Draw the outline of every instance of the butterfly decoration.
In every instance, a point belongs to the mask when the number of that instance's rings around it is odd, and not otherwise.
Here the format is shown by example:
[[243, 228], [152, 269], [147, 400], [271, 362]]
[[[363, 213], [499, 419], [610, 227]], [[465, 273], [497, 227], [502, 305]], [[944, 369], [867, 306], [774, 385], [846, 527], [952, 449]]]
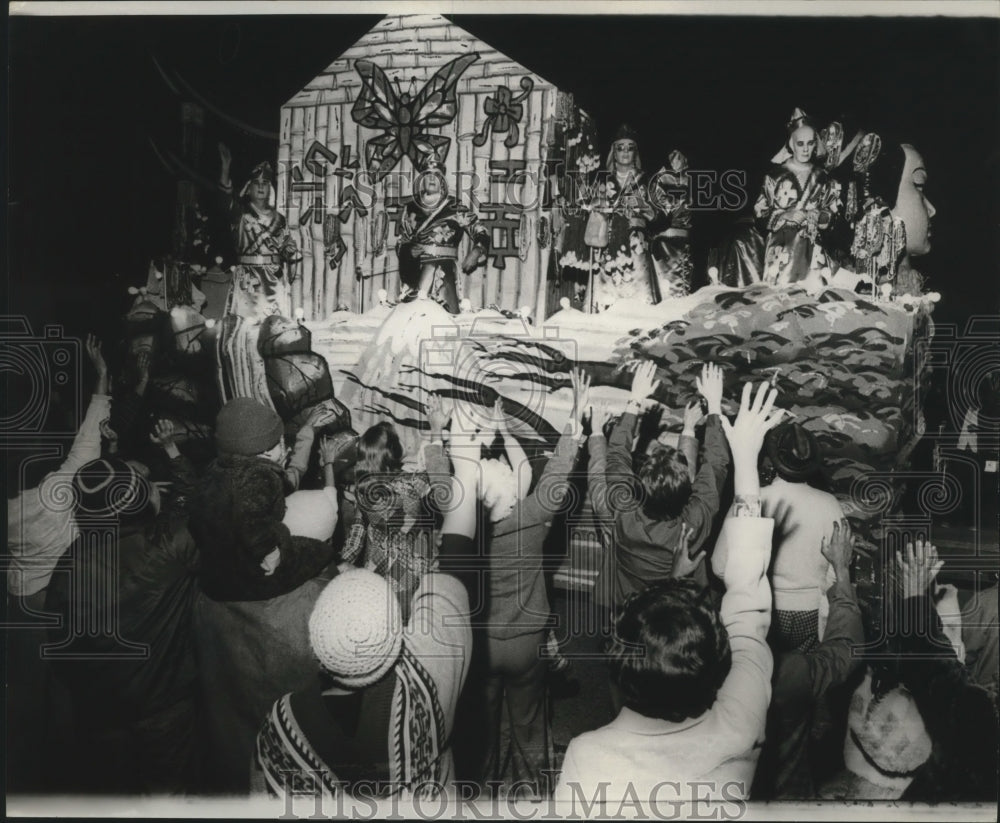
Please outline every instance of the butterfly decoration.
[[440, 68], [417, 94], [395, 90], [384, 71], [370, 61], [357, 60], [355, 67], [362, 79], [362, 88], [352, 110], [352, 119], [362, 127], [384, 130], [382, 134], [368, 141], [365, 150], [367, 164], [375, 182], [381, 180], [406, 155], [418, 168], [427, 155], [446, 156], [451, 141], [448, 137], [425, 133], [426, 128], [444, 126], [452, 121], [457, 113], [456, 85], [461, 76], [479, 57], [476, 52], [456, 58]]

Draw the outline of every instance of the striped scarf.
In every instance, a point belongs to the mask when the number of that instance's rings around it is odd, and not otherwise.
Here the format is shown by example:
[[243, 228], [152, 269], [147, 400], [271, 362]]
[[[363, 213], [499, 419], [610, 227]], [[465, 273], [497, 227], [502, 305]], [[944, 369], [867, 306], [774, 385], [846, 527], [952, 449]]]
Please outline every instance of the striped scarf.
[[[386, 794], [434, 796], [447, 774], [444, 755], [448, 754], [444, 714], [437, 695], [437, 688], [428, 671], [405, 646], [394, 670], [396, 680], [392, 699], [389, 730], [390, 781]], [[288, 791], [293, 795], [320, 795], [333, 799], [344, 789], [345, 781], [323, 759], [310, 739], [310, 730], [294, 715], [290, 693], [275, 702], [257, 738], [252, 788], [280, 798]]]

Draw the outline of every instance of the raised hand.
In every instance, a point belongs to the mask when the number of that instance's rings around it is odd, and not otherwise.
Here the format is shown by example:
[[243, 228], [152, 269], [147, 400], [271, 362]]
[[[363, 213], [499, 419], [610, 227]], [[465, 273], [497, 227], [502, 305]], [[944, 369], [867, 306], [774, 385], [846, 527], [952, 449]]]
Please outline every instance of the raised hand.
[[107, 394], [109, 386], [108, 383], [108, 369], [101, 350], [101, 341], [92, 334], [88, 334], [86, 340], [86, 349], [88, 356], [96, 371], [97, 375], [97, 382], [94, 392], [96, 394]]
[[611, 417], [610, 406], [606, 403], [599, 403], [589, 405], [589, 420], [592, 435], [603, 434], [604, 428]]
[[740, 409], [734, 422], [730, 423], [723, 415], [722, 425], [734, 456], [747, 456], [756, 461], [766, 433], [780, 423], [785, 412], [781, 409], [772, 409], [777, 396], [777, 389], [769, 389], [769, 384], [761, 382], [754, 397], [752, 384], [746, 383], [743, 388]]
[[744, 384], [740, 409], [735, 421], [731, 423], [725, 416], [721, 416], [721, 422], [732, 453], [734, 477], [734, 492], [737, 504], [744, 503], [752, 506], [755, 501], [759, 506], [760, 483], [757, 468], [757, 460], [766, 433], [780, 422], [784, 413], [781, 409], [772, 410], [778, 391], [769, 388], [767, 383], [761, 383], [754, 398], [752, 383]]
[[832, 534], [828, 540], [824, 535], [821, 542], [821, 552], [823, 557], [830, 562], [836, 574], [838, 581], [849, 582], [849, 569], [854, 550], [855, 540], [849, 523], [845, 518], [834, 522]]
[[706, 399], [708, 406], [708, 414], [721, 414], [721, 401], [723, 393], [723, 374], [721, 368], [714, 364], [704, 364], [701, 375], [696, 378], [696, 385], [699, 393]]
[[151, 442], [162, 447], [169, 457], [174, 458], [180, 454], [179, 450], [176, 444], [176, 432], [172, 421], [165, 419], [158, 419], [154, 425], [153, 430], [150, 435]]
[[107, 454], [114, 455], [118, 453], [119, 439], [117, 434], [111, 426], [109, 418], [100, 422], [99, 427], [101, 435], [107, 442]]
[[673, 560], [670, 576], [674, 579], [679, 579], [691, 575], [705, 559], [705, 550], [701, 549], [692, 556], [689, 552], [689, 545], [694, 529], [682, 522], [680, 538], [672, 550]]
[[570, 374], [570, 379], [573, 392], [573, 408], [571, 412], [571, 421], [575, 433], [579, 435], [582, 431], [582, 421], [588, 405], [591, 380], [590, 376], [581, 369], [573, 369]]
[[915, 548], [913, 544], [907, 543], [905, 553], [896, 550], [896, 563], [899, 581], [903, 598], [917, 597], [925, 594], [945, 562], [938, 558], [937, 549], [927, 541], [917, 540]]
[[688, 434], [693, 435], [697, 426], [701, 423], [704, 418], [702, 411], [701, 404], [697, 401], [691, 401], [685, 408], [683, 419], [683, 432]]
[[143, 395], [147, 387], [150, 376], [151, 356], [151, 351], [147, 348], [142, 348], [136, 354], [135, 368], [136, 370], [136, 381], [135, 390], [137, 394]]
[[335, 422], [337, 418], [337, 412], [323, 401], [313, 407], [310, 412], [304, 425], [315, 429], [331, 423]]
[[439, 436], [443, 430], [448, 424], [451, 418], [451, 414], [445, 411], [442, 399], [436, 394], [431, 393], [428, 397], [426, 406], [427, 408], [427, 418], [432, 434]]
[[165, 419], [158, 419], [154, 425], [153, 430], [150, 435], [151, 442], [164, 448], [175, 442], [176, 435], [172, 421]]
[[647, 398], [651, 397], [659, 385], [659, 381], [655, 379], [656, 365], [651, 359], [638, 364], [633, 377], [630, 400], [642, 404]]

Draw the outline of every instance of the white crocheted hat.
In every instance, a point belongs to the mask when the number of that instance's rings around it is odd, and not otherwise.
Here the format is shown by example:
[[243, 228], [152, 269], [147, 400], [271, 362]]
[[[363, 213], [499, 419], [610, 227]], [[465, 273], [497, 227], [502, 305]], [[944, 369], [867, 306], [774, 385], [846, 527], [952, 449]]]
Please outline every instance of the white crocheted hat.
[[339, 575], [328, 584], [317, 600], [309, 620], [309, 636], [312, 649], [324, 668], [345, 688], [359, 689], [375, 683], [394, 665], [400, 654], [403, 634], [399, 603], [388, 582], [376, 573], [363, 569], [353, 569]]

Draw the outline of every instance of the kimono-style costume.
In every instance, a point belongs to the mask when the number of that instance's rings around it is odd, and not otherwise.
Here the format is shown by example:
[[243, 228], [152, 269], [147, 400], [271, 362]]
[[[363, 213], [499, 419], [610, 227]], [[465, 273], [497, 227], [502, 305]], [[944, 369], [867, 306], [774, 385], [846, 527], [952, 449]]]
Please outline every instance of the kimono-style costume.
[[690, 204], [689, 179], [686, 174], [687, 160], [680, 152], [671, 152], [671, 169], [662, 168], [653, 178], [650, 196], [659, 213], [651, 228], [654, 235], [651, 241], [652, 258], [658, 282], [661, 298], [685, 296], [690, 293], [693, 267], [689, 235], [692, 226]]
[[[795, 173], [782, 165], [775, 165], [765, 177], [763, 188], [755, 205], [755, 215], [762, 231], [767, 233], [762, 276], [763, 282], [773, 285], [785, 285], [806, 280], [811, 273], [827, 266], [825, 256], [818, 242], [820, 232], [829, 226], [839, 203], [836, 187], [831, 185], [827, 172], [819, 167], [811, 168], [803, 186], [799, 181]], [[795, 212], [804, 213], [804, 217]]]
[[608, 308], [619, 300], [637, 300], [649, 304], [658, 303], [660, 297], [650, 252], [646, 229], [648, 221], [654, 217], [655, 212], [645, 196], [645, 177], [640, 172], [614, 176], [608, 181], [607, 196], [611, 212], [608, 216], [609, 224], [609, 243], [600, 253], [594, 284], [596, 309], [600, 311]]
[[239, 255], [239, 262], [234, 268], [231, 288], [226, 305], [226, 313], [251, 318], [261, 318], [274, 314], [288, 317], [292, 315], [289, 284], [283, 270], [285, 264], [295, 264], [301, 259], [296, 243], [287, 226], [285, 218], [272, 206], [260, 211], [250, 203], [233, 197], [231, 190], [222, 189], [227, 201], [233, 238]]
[[480, 223], [474, 211], [456, 204], [453, 198], [446, 198], [433, 209], [425, 210], [415, 201], [406, 205], [401, 228], [402, 240], [399, 247], [401, 281], [410, 292], [417, 293], [423, 264], [433, 264], [436, 269], [430, 296], [454, 314], [458, 314], [459, 306], [456, 280], [457, 276], [458, 249], [463, 233], [467, 233], [473, 245], [480, 248], [485, 253], [489, 251], [490, 237], [488, 229]]

